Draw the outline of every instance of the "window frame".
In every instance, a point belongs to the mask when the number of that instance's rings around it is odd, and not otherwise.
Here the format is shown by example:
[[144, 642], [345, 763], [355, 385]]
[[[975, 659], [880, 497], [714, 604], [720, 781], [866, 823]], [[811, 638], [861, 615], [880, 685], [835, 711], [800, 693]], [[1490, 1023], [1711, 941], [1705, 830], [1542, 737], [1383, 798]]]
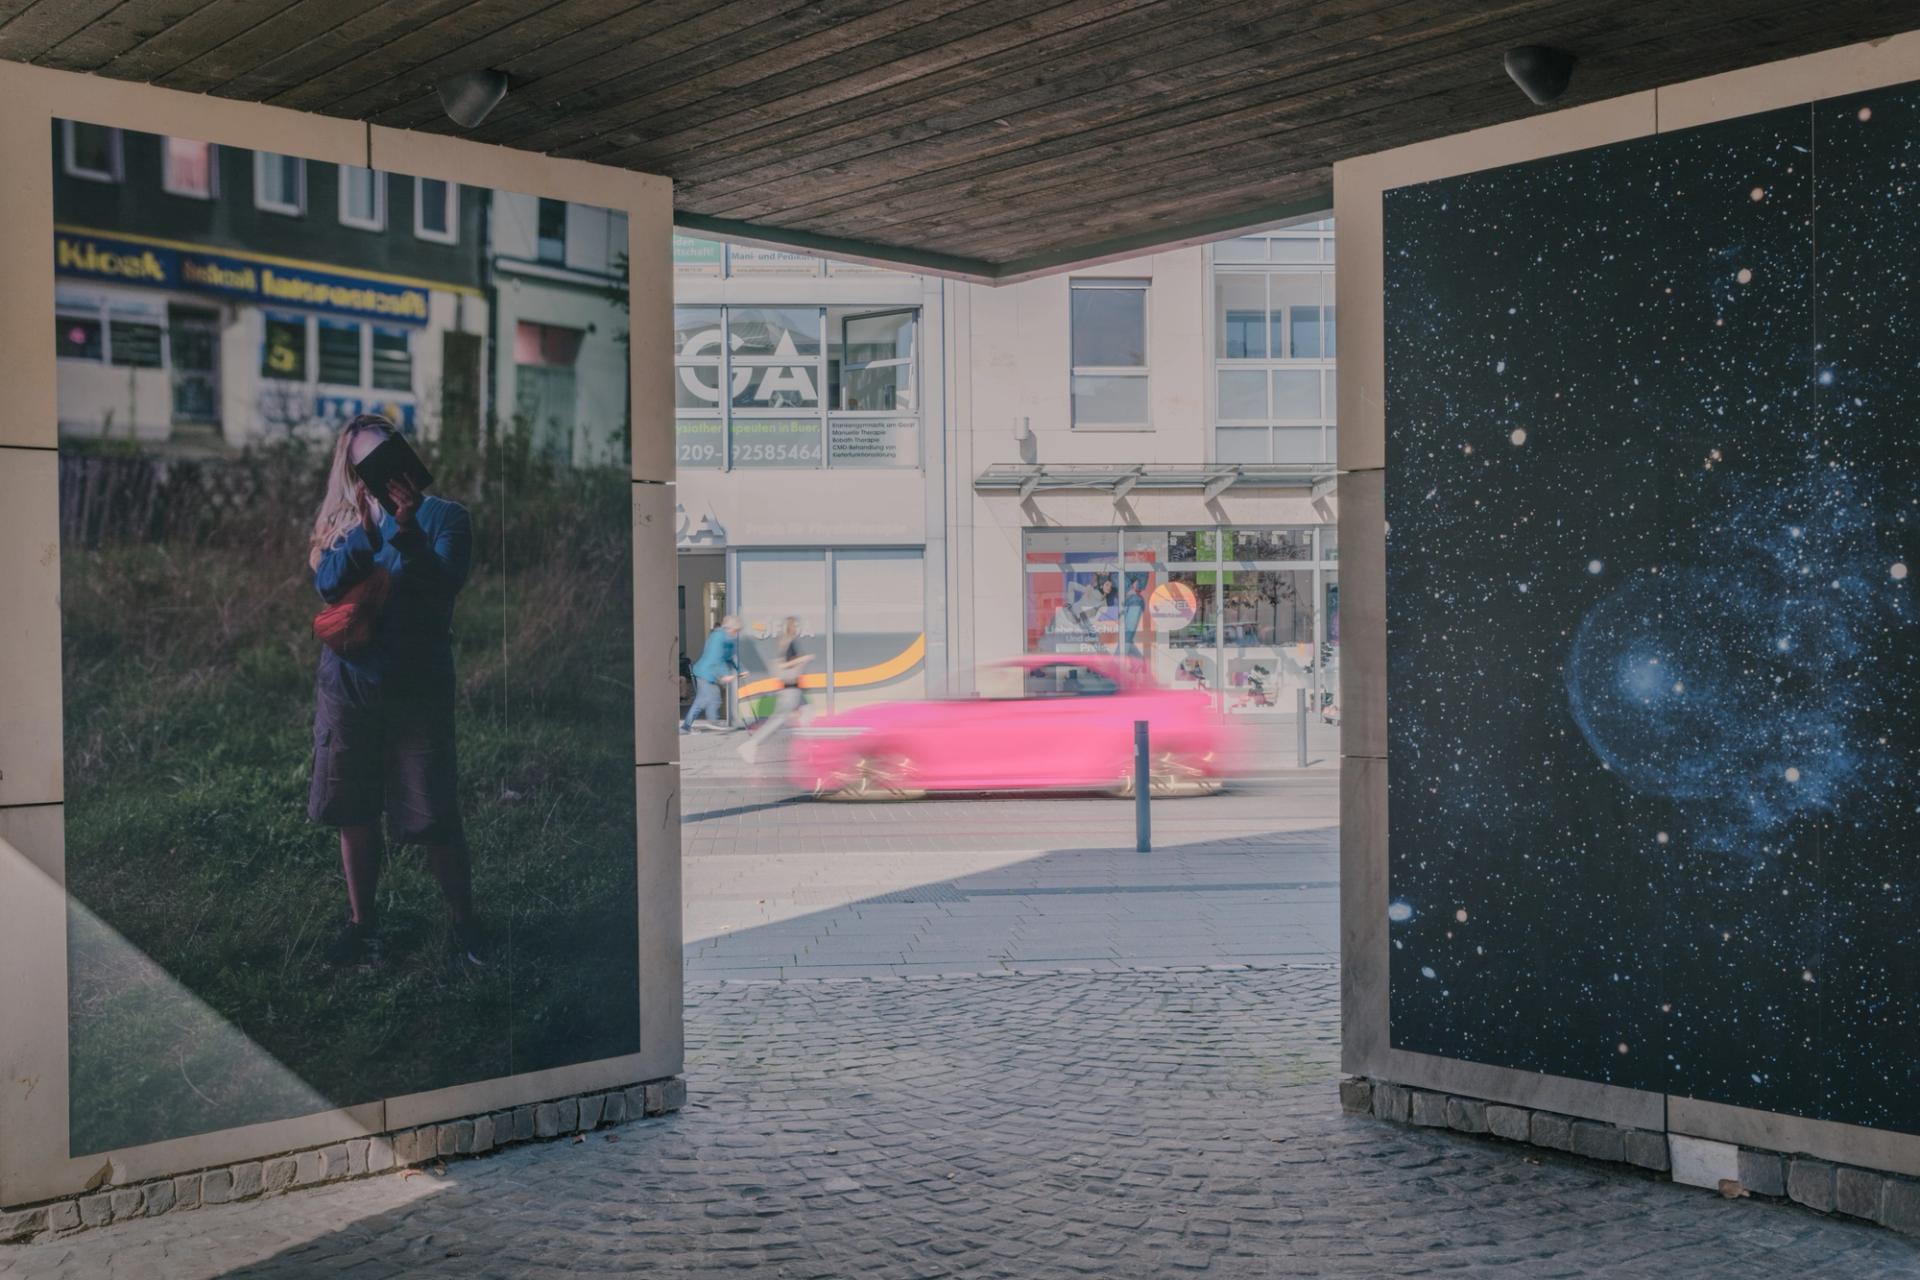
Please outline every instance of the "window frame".
[[[254, 205], [258, 210], [285, 216], [299, 217], [305, 215], [308, 201], [307, 161], [303, 157], [291, 156], [281, 153], [255, 150], [254, 154]], [[268, 199], [265, 189], [269, 168], [268, 159], [293, 161], [296, 191], [292, 202], [284, 202]]]
[[[367, 327], [365, 321], [330, 315], [316, 315], [309, 318], [308, 325], [312, 347], [312, 375], [309, 381], [317, 387], [363, 389], [368, 386], [368, 348]], [[356, 380], [350, 383], [327, 378], [325, 374], [326, 346], [323, 335], [329, 331], [342, 332], [352, 330], [355, 336], [355, 358]]]
[[[166, 193], [180, 198], [210, 201], [217, 199], [220, 193], [219, 172], [219, 145], [198, 139], [180, 137], [173, 135], [162, 135], [160, 139], [162, 186]], [[192, 143], [206, 147], [207, 171], [207, 188], [204, 192], [177, 186], [172, 179], [169, 149], [175, 141]]]
[[[91, 121], [62, 120], [62, 169], [67, 176], [87, 181], [114, 184], [124, 181], [124, 133], [117, 127], [98, 125]], [[109, 143], [108, 170], [102, 171], [85, 168], [79, 164], [76, 155], [76, 143], [77, 129], [84, 126], [106, 129]]]
[[[726, 302], [676, 301], [675, 311], [718, 312], [719, 343], [694, 355], [684, 354], [676, 338], [673, 360], [677, 400], [679, 383], [688, 369], [711, 370], [720, 398], [710, 407], [675, 406], [675, 422], [720, 422], [720, 457], [717, 464], [680, 463], [700, 471], [861, 470], [924, 471], [924, 412], [919, 363], [928, 308], [914, 303], [801, 302], [744, 300]], [[838, 405], [843, 396], [833, 394], [829, 373], [836, 332], [844, 361], [846, 320], [898, 314], [910, 315], [914, 326], [911, 355], [859, 363], [858, 368], [907, 366], [916, 404], [910, 409], [843, 410]], [[818, 342], [815, 353], [790, 356], [775, 354], [741, 355], [734, 351], [735, 313], [764, 311], [811, 310], [816, 316]], [[735, 459], [735, 427], [738, 422], [815, 419], [819, 460], [804, 463], [738, 464]], [[833, 422], [912, 423], [912, 462], [865, 462], [855, 459], [833, 460]], [[743, 408], [736, 405], [735, 383], [750, 380], [768, 368], [807, 369], [815, 380], [816, 406], [800, 408]]]
[[[365, 322], [363, 326], [365, 334], [366, 364], [366, 387], [373, 391], [384, 391], [411, 396], [415, 394], [416, 356], [412, 341], [414, 331], [406, 327]], [[378, 359], [379, 337], [384, 335], [400, 337], [404, 343], [406, 355], [407, 383], [404, 387], [390, 387], [381, 385], [379, 381], [380, 363]]]
[[[1068, 280], [1068, 416], [1070, 430], [1148, 432], [1155, 430], [1152, 400], [1152, 277], [1073, 277]], [[1073, 326], [1074, 292], [1080, 289], [1137, 292], [1141, 298], [1142, 362], [1139, 366], [1081, 365], [1076, 361]], [[1082, 377], [1139, 378], [1144, 384], [1144, 418], [1138, 422], [1081, 421], [1074, 391], [1075, 380]]]
[[[343, 164], [338, 166], [338, 189], [337, 198], [339, 223], [343, 226], [373, 232], [385, 232], [388, 220], [387, 175], [384, 171], [361, 166]], [[373, 213], [365, 217], [350, 211], [349, 202], [351, 187], [350, 175], [355, 171], [367, 172], [372, 178]]]
[[[1219, 256], [1217, 245], [1209, 247], [1206, 287], [1207, 349], [1209, 353], [1207, 396], [1209, 461], [1222, 462], [1221, 432], [1265, 434], [1264, 458], [1247, 465], [1332, 465], [1337, 459], [1337, 408], [1335, 401], [1337, 346], [1333, 333], [1337, 272], [1332, 218], [1328, 217], [1257, 237], [1265, 247], [1266, 260]], [[1261, 326], [1268, 345], [1265, 357], [1224, 355], [1225, 333], [1219, 287], [1222, 276], [1262, 276], [1264, 293]], [[1276, 277], [1313, 276], [1318, 282], [1318, 297], [1312, 305], [1318, 319], [1319, 353], [1305, 356], [1294, 355], [1293, 313], [1309, 303], [1276, 302]], [[1221, 408], [1221, 380], [1229, 373], [1259, 374], [1267, 413], [1258, 418], [1228, 417]], [[1318, 373], [1318, 414], [1311, 418], [1280, 414], [1274, 383], [1276, 373]], [[1319, 430], [1318, 457], [1279, 456], [1278, 431], [1299, 432], [1307, 427]], [[1316, 261], [1279, 260], [1270, 250], [1273, 240], [1321, 241]], [[1283, 337], [1282, 349], [1274, 350], [1274, 337]]]
[[[568, 201], [546, 197], [536, 197], [534, 236], [535, 261], [552, 266], [565, 267], [567, 261]], [[553, 238], [541, 235], [541, 214], [549, 205], [559, 206], [561, 213], [560, 234], [557, 241], [559, 247], [557, 256], [550, 256], [542, 251], [543, 243]]]
[[425, 192], [427, 182], [439, 180], [416, 176], [414, 180], [414, 234], [416, 238], [430, 242], [451, 245], [459, 243], [460, 184], [449, 180], [441, 181], [445, 193], [444, 208], [447, 229], [436, 232], [425, 225], [424, 214], [427, 207]]

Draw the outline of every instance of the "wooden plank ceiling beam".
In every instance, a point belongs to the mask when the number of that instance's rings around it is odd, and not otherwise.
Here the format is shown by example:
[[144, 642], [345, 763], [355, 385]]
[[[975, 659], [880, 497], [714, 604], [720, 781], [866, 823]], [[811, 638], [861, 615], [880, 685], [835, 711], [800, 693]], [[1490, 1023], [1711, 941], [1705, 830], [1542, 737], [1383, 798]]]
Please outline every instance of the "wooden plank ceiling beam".
[[1332, 161], [1536, 113], [1503, 74], [1500, 55], [1515, 43], [1556, 43], [1580, 57], [1571, 90], [1556, 108], [1897, 32], [1920, 23], [1908, 7], [1867, 0], [1492, 0], [1468, 6], [1449, 0], [835, 0], [109, 0], [0, 0], [0, 57], [409, 128], [455, 134], [432, 89], [444, 77], [487, 67], [508, 72], [514, 90], [472, 138], [669, 175], [683, 224], [709, 232], [994, 281], [1292, 218], [1327, 206]]

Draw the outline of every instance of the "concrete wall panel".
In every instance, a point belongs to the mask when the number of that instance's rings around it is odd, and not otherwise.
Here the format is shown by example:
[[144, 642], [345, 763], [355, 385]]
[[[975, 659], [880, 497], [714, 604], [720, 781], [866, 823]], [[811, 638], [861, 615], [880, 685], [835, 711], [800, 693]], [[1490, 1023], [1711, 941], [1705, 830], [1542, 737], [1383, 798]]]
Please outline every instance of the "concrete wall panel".
[[58, 458], [52, 449], [0, 447], [0, 805], [47, 804], [63, 799], [60, 617], [59, 613]]

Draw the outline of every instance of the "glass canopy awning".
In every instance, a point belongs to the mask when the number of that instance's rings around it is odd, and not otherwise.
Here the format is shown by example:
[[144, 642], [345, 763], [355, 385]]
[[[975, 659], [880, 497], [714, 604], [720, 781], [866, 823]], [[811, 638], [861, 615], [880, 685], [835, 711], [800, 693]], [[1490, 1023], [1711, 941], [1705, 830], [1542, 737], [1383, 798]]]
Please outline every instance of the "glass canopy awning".
[[1023, 500], [1037, 492], [1061, 490], [1105, 490], [1120, 498], [1136, 489], [1199, 489], [1208, 501], [1234, 487], [1307, 489], [1316, 497], [1333, 492], [1339, 470], [1331, 463], [1158, 464], [1129, 466], [1118, 464], [1044, 464], [998, 463], [985, 468], [974, 480], [976, 490], [1015, 490]]

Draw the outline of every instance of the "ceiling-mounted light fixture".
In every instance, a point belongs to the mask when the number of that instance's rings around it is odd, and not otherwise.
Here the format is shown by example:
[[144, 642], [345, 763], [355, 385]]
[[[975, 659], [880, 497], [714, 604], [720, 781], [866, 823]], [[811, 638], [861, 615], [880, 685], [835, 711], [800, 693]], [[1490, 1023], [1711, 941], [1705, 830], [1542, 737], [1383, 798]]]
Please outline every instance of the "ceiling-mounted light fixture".
[[459, 74], [436, 84], [435, 89], [445, 113], [457, 124], [466, 129], [477, 128], [505, 96], [509, 87], [509, 78], [506, 72], [492, 69], [483, 69]]
[[1525, 45], [1507, 50], [1504, 59], [1505, 70], [1535, 105], [1546, 105], [1562, 95], [1568, 87], [1576, 59], [1574, 55], [1563, 50], [1541, 45]]

